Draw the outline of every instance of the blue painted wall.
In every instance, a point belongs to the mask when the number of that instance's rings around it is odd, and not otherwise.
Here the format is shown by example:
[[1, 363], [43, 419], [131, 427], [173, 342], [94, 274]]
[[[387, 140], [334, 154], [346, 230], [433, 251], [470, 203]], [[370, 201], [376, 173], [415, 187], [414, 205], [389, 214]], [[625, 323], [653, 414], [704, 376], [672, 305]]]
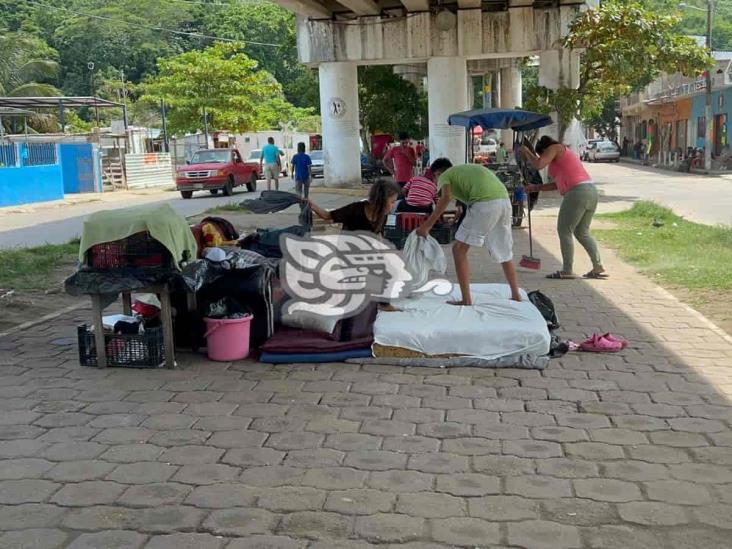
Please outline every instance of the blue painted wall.
[[93, 148], [91, 144], [60, 144], [59, 151], [63, 176], [63, 187], [65, 193], [84, 193], [95, 192]]
[[[712, 110], [714, 115], [721, 114], [727, 114], [728, 126], [732, 118], [732, 88], [728, 88], [718, 91], [714, 91], [712, 95]], [[695, 143], [696, 147], [703, 148], [705, 144], [705, 137], [697, 137], [698, 118], [705, 116], [705, 94], [697, 95], [692, 98], [692, 128], [694, 133], [688, 143]], [[723, 97], [723, 103], [721, 107], [719, 99], [721, 94]]]
[[54, 165], [0, 168], [0, 207], [36, 202], [59, 200], [64, 199], [64, 188], [61, 164]]

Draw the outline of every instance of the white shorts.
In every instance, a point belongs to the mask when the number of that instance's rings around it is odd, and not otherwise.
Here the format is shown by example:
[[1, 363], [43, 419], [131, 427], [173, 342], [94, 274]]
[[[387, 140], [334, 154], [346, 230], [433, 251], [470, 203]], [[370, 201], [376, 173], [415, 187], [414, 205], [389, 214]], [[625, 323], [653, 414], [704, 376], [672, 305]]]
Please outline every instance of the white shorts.
[[467, 213], [456, 234], [455, 239], [471, 246], [485, 247], [496, 262], [503, 263], [513, 259], [513, 242], [511, 229], [512, 215], [510, 199], [500, 199], [483, 202], [478, 202], [468, 206]]
[[280, 168], [278, 164], [274, 163], [268, 163], [264, 165], [264, 175], [265, 179], [275, 179], [275, 180], [279, 178]]

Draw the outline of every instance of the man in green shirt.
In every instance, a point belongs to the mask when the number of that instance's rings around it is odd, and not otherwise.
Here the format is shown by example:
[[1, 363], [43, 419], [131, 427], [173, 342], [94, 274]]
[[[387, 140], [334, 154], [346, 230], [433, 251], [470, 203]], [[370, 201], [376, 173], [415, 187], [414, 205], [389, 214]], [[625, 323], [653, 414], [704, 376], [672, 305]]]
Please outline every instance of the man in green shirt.
[[416, 231], [419, 236], [426, 237], [433, 226], [440, 218], [453, 198], [467, 205], [467, 213], [456, 234], [453, 254], [458, 281], [462, 295], [462, 300], [450, 304], [468, 306], [472, 305], [468, 256], [468, 252], [471, 246], [486, 247], [494, 260], [501, 264], [505, 277], [511, 289], [512, 300], [521, 301], [516, 272], [513, 265], [513, 243], [511, 229], [511, 221], [512, 211], [508, 193], [502, 182], [489, 169], [477, 164], [465, 164], [453, 167], [451, 162], [444, 157], [434, 161], [430, 168], [441, 192], [441, 196], [432, 214]]

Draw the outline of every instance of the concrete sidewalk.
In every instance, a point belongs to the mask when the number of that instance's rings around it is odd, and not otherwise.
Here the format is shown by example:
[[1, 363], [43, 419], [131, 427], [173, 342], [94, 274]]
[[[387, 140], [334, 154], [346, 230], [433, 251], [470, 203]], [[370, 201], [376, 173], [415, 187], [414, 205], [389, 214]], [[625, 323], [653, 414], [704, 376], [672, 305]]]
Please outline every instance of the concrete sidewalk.
[[[0, 340], [0, 505], [0, 547], [194, 549], [404, 547], [509, 547], [531, 549], [729, 549], [732, 516], [732, 341], [713, 325], [605, 251], [610, 279], [601, 281], [550, 281], [542, 277], [559, 266], [552, 218], [537, 218], [534, 254], [542, 258], [543, 272], [521, 272], [522, 286], [543, 291], [556, 302], [563, 337], [580, 340], [592, 332], [611, 331], [632, 341], [629, 349], [614, 355], [573, 353], [551, 362], [547, 370], [436, 369], [344, 364], [268, 366], [248, 360], [229, 364], [207, 362], [203, 357], [179, 353], [180, 371], [96, 370], [78, 366], [74, 324], [89, 320], [85, 310]], [[496, 267], [481, 250], [472, 255], [474, 281], [501, 281]], [[527, 252], [526, 230], [515, 231], [517, 257]], [[588, 270], [587, 257], [578, 249], [577, 273]]]

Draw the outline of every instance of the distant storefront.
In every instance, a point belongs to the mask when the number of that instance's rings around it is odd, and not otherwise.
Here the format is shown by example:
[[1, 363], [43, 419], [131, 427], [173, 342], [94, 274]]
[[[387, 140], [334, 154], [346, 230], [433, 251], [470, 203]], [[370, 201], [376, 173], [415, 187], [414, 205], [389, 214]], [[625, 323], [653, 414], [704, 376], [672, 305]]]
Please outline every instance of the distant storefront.
[[[732, 87], [713, 92], [712, 97], [713, 127], [713, 153], [715, 156], [720, 155], [725, 146], [729, 146], [729, 133], [728, 126], [732, 118]], [[705, 95], [698, 95], [692, 98], [692, 115], [695, 122], [695, 146], [703, 149], [705, 140], [705, 128], [706, 124], [705, 111]]]
[[[632, 146], [627, 150], [637, 152], [642, 147], [643, 154], [655, 163], [666, 165], [675, 165], [695, 148], [704, 149], [706, 130], [705, 103], [706, 78], [703, 74], [690, 79], [678, 74], [673, 75], [663, 74], [644, 89], [630, 94], [621, 99], [621, 134]], [[712, 115], [713, 139], [711, 145], [713, 158], [729, 155], [730, 142], [729, 125], [732, 121], [732, 52], [718, 52], [714, 53], [718, 68], [713, 72]]]

